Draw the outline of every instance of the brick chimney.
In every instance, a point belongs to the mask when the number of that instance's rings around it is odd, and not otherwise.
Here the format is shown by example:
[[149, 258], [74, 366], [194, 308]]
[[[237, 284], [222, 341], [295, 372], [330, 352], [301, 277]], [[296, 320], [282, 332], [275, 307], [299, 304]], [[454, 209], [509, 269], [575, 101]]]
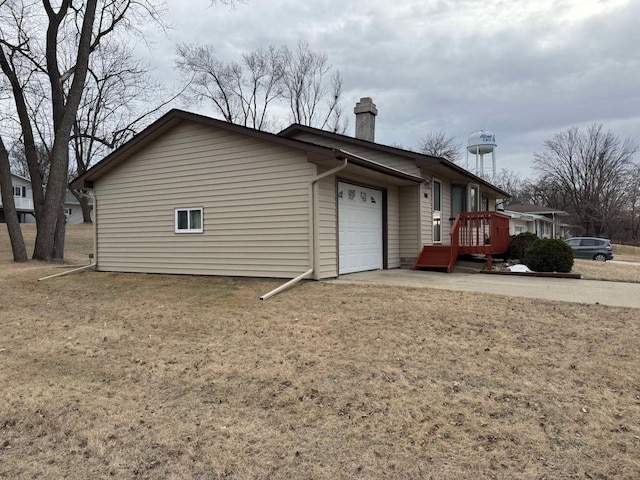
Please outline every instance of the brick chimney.
[[378, 113], [375, 105], [370, 97], [362, 97], [353, 110], [356, 116], [355, 135], [356, 138], [373, 142], [375, 134], [375, 117]]

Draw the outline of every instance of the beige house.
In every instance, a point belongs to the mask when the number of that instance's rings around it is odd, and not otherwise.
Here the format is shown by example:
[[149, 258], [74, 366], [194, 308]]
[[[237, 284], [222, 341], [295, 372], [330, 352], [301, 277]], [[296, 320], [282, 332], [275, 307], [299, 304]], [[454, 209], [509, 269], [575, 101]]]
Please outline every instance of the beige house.
[[373, 138], [376, 111], [371, 99], [362, 99], [356, 108], [356, 130], [361, 138], [353, 138], [295, 124], [276, 135], [174, 109], [70, 184], [76, 190], [93, 191], [97, 237], [96, 269], [109, 271], [321, 279], [358, 271], [412, 266], [423, 245], [449, 244], [449, 229], [456, 214], [468, 210], [494, 210], [495, 200], [509, 195], [447, 160], [374, 143]]

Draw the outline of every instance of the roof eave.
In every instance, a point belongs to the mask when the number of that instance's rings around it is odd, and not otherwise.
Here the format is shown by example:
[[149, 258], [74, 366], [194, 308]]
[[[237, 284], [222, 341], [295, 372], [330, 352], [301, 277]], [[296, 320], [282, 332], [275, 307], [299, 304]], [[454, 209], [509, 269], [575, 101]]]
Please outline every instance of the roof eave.
[[350, 163], [367, 168], [371, 170], [415, 183], [420, 184], [426, 181], [421, 177], [407, 173], [402, 171], [356, 155], [341, 149], [336, 149], [336, 158], [346, 158]]
[[511, 195], [507, 192], [450, 161], [440, 157], [436, 157], [395, 147], [388, 146], [340, 134], [298, 124], [293, 124], [278, 133], [278, 136], [288, 137], [298, 132], [306, 132], [320, 135], [328, 138], [341, 139], [356, 144], [401, 156], [408, 158], [415, 161], [417, 167], [427, 167], [440, 165], [455, 171], [467, 177], [476, 182], [487, 186], [505, 198], [511, 198]]
[[93, 182], [118, 163], [120, 159], [143, 148], [157, 136], [183, 121], [191, 121], [227, 130], [236, 133], [262, 139], [306, 152], [311, 157], [322, 157], [327, 156], [331, 158], [333, 149], [331, 148], [280, 136], [193, 113], [177, 109], [173, 109], [150, 125], [123, 145], [109, 154], [83, 174], [74, 179], [69, 185], [74, 190], [93, 189]]

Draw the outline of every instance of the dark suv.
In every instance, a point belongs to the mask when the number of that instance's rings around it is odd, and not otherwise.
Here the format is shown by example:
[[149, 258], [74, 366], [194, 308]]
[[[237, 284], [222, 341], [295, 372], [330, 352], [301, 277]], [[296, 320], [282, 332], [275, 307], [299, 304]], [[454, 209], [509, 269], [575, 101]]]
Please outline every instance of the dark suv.
[[613, 259], [611, 240], [592, 237], [575, 237], [566, 240], [566, 243], [572, 248], [575, 258], [590, 259], [598, 261], [605, 261]]

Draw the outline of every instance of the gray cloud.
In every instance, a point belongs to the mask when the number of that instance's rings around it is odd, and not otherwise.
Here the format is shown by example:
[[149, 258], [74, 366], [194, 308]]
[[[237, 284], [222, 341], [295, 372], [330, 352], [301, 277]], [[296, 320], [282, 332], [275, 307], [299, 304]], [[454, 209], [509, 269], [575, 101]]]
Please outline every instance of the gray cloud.
[[214, 45], [219, 56], [232, 61], [245, 52], [267, 45], [295, 44], [300, 38], [309, 42], [313, 49], [327, 54], [332, 64], [340, 70], [344, 79], [346, 112], [363, 96], [372, 96], [378, 107], [377, 141], [413, 147], [427, 132], [443, 130], [465, 143], [471, 131], [490, 128], [498, 137], [498, 164], [528, 175], [533, 152], [542, 150], [544, 140], [568, 126], [602, 123], [623, 137], [638, 138], [637, 128], [640, 117], [640, 95], [637, 88], [640, 75], [640, 56], [636, 51], [640, 35], [636, 25], [640, 12], [640, 2], [619, 0], [538, 0], [534, 2], [515, 2], [511, 0], [433, 0], [429, 1], [333, 0], [302, 2], [295, 0], [251, 0], [232, 9], [219, 5], [210, 6], [208, 0], [171, 3], [169, 20], [174, 26], [168, 37], [157, 37], [164, 55], [155, 55], [153, 61], [165, 75], [172, 76], [173, 45], [178, 42], [208, 43]]

